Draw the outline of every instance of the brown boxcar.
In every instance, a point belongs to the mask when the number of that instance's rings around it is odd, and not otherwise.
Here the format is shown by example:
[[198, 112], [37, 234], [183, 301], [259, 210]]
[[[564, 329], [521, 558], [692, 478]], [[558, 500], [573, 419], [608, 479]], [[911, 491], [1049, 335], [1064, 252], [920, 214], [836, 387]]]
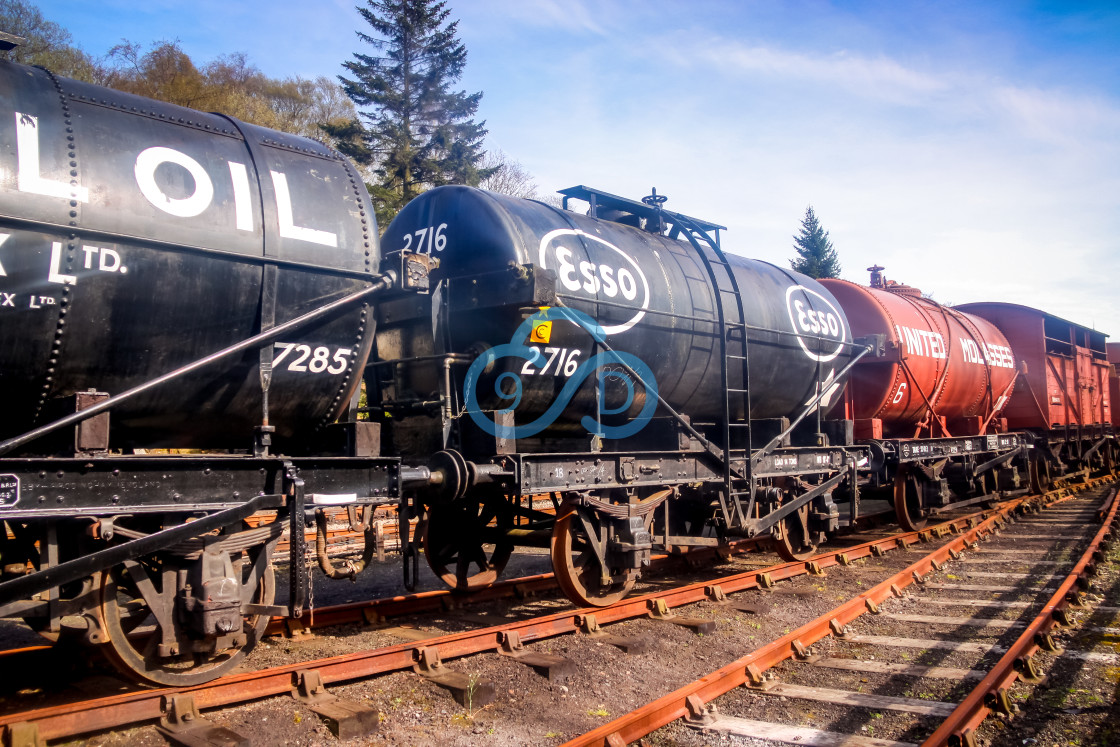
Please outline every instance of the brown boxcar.
[[[1107, 359], [1111, 366], [1109, 373], [1109, 400], [1110, 404], [1120, 402], [1120, 378], [1117, 371], [1120, 366], [1120, 343], [1106, 343], [1106, 349]], [[1120, 407], [1111, 407], [1112, 424], [1115, 429], [1120, 428]]]
[[990, 320], [1003, 332], [1026, 370], [1003, 412], [1010, 429], [1032, 430], [1036, 435], [1035, 462], [1040, 471], [1040, 485], [1045, 486], [1054, 471], [1109, 468], [1115, 459], [1116, 445], [1113, 433], [1109, 386], [1110, 365], [1107, 359], [1105, 334], [1034, 308], [1014, 304], [985, 302], [961, 305], [955, 309]]
[[989, 320], [1004, 333], [1019, 360], [1026, 363], [1027, 371], [1004, 411], [1009, 427], [1015, 429], [1051, 429], [1099, 426], [1112, 423], [1108, 387], [1108, 365], [1104, 333], [1070, 322], [1037, 309], [1013, 304], [985, 302], [961, 305], [955, 309]]

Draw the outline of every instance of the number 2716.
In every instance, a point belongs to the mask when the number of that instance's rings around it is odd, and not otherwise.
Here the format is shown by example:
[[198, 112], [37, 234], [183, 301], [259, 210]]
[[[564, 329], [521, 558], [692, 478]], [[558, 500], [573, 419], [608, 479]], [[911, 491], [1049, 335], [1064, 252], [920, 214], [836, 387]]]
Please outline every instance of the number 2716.
[[[556, 347], [545, 347], [543, 356], [540, 348], [536, 346], [529, 346], [533, 357], [526, 361], [521, 370], [521, 375], [547, 375], [551, 369], [553, 376], [562, 375], [566, 377], [572, 376], [578, 367], [581, 350]], [[534, 368], [534, 364], [539, 364], [541, 360], [545, 362], [539, 370]]]
[[[437, 226], [428, 226], [404, 235], [404, 251], [411, 251], [424, 254], [430, 254], [434, 252], [442, 252], [445, 248], [448, 241], [444, 231], [448, 228], [448, 223], [442, 223]], [[416, 246], [413, 247], [413, 236], [416, 236]]]

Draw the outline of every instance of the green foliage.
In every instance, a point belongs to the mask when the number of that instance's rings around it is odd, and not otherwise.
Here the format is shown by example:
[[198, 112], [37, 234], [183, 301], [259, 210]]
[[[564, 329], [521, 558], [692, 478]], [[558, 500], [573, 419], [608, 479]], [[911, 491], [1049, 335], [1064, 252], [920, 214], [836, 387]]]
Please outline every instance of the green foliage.
[[829, 233], [822, 228], [812, 206], [808, 206], [800, 234], [794, 237], [794, 248], [799, 256], [791, 261], [792, 269], [814, 278], [830, 278], [839, 277], [841, 268], [837, 255], [829, 238]]
[[468, 54], [456, 35], [457, 21], [449, 22], [446, 3], [433, 0], [366, 0], [366, 6], [356, 8], [372, 29], [372, 33], [357, 32], [360, 41], [372, 48], [373, 54], [357, 52], [344, 65], [351, 77], [339, 76], [346, 93], [358, 107], [368, 107], [356, 119], [323, 128], [337, 141], [340, 150], [360, 164], [373, 166], [376, 181], [370, 189], [377, 207], [378, 221], [383, 227], [413, 197], [430, 187], [446, 184], [477, 185], [494, 172], [483, 166], [482, 141], [487, 132], [483, 123], [474, 120], [482, 93], [469, 94], [451, 88], [461, 77]]
[[355, 117], [353, 106], [335, 83], [323, 76], [313, 81], [297, 77], [280, 80], [266, 76], [241, 53], [225, 55], [200, 67], [182, 50], [177, 42], [160, 42], [145, 53], [139, 45], [125, 42], [110, 50], [103, 83], [116, 89], [196, 109], [221, 112], [250, 123], [304, 136], [323, 139], [322, 123], [343, 123]]

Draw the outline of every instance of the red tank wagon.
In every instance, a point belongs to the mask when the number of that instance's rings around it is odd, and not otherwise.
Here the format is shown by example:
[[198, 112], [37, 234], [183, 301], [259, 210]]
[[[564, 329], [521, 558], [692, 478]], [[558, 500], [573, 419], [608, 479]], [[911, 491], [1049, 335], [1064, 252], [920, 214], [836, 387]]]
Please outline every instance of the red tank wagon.
[[1062, 463], [1085, 469], [1112, 465], [1116, 449], [1109, 392], [1109, 364], [1106, 351], [1105, 334], [1036, 309], [1015, 304], [986, 302], [956, 306], [956, 310], [989, 320], [1006, 336], [1018, 359], [1024, 363], [1026, 370], [1003, 412], [1009, 428], [1029, 430], [1037, 434], [1039, 477], [1044, 485], [1054, 470], [1061, 471]]
[[1002, 333], [989, 321], [945, 307], [922, 296], [918, 288], [886, 281], [879, 266], [868, 268], [872, 273], [870, 288], [843, 280], [822, 280], [844, 309], [856, 338], [877, 335], [885, 337], [887, 356], [862, 360], [852, 373], [848, 402], [857, 437], [866, 438], [932, 436], [936, 437], [975, 436], [1002, 430], [1003, 422], [994, 418], [1015, 386], [1016, 364], [1012, 348]]

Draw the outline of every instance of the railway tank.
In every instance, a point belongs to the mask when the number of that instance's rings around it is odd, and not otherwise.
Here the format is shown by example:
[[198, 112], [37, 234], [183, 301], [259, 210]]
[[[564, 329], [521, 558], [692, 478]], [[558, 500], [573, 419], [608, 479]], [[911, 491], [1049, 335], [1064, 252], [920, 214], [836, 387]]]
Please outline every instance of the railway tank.
[[[0, 396], [6, 404], [0, 437], [24, 432], [73, 405], [74, 394], [91, 390], [114, 395], [365, 286], [379, 264], [376, 224], [366, 188], [348, 161], [318, 142], [56, 76], [44, 70], [0, 61]], [[251, 351], [123, 403], [112, 412], [113, 447], [247, 447], [245, 433], [261, 422], [260, 356]], [[358, 385], [373, 333], [369, 307], [355, 307], [274, 346], [270, 414], [278, 439], [306, 436], [344, 411]]]
[[[511, 410], [518, 427], [541, 417], [552, 406], [579, 365], [607, 347], [645, 364], [662, 400], [698, 424], [719, 419], [723, 404], [719, 335], [741, 336], [737, 305], [725, 279], [714, 282], [707, 269], [720, 263], [710, 248], [663, 235], [638, 216], [644, 206], [636, 203], [635, 214], [609, 213], [618, 220], [599, 219], [542, 203], [454, 185], [430, 190], [411, 201], [389, 226], [382, 241], [386, 252], [405, 250], [427, 252], [440, 259], [432, 278], [440, 283], [431, 296], [410, 301], [428, 306], [381, 306], [377, 357], [396, 366], [397, 374], [383, 383], [387, 401], [397, 405], [435, 399], [441, 373], [434, 360], [449, 353], [470, 361], [486, 350], [510, 343], [527, 345], [526, 356], [496, 357], [478, 382], [479, 406], [486, 411]], [[746, 417], [747, 397], [735, 398], [735, 391], [748, 389], [751, 420], [791, 417], [809, 405], [825, 381], [830, 395], [844, 383], [837, 376], [850, 358], [852, 337], [843, 311], [826, 287], [803, 275], [758, 260], [726, 255], [739, 286], [748, 340], [749, 382], [734, 374], [743, 367], [730, 366], [730, 418], [742, 422]], [[580, 420], [597, 409], [623, 419], [637, 417], [649, 403], [650, 393], [621, 377], [586, 377], [544, 434], [555, 435], [576, 429]], [[547, 331], [522, 327], [524, 321], [556, 306], [581, 313], [574, 318], [552, 315]], [[440, 445], [429, 443], [406, 444], [398, 437], [406, 419], [395, 419], [399, 449], [423, 453]], [[590, 199], [618, 205], [630, 202], [597, 192]], [[717, 323], [717, 304], [722, 301], [729, 317], [723, 329]], [[563, 193], [588, 196], [582, 186]], [[520, 380], [511, 388], [510, 375]]]
[[917, 288], [885, 280], [878, 266], [868, 269], [873, 273], [870, 287], [838, 279], [823, 279], [822, 283], [840, 302], [857, 336], [883, 335], [889, 354], [880, 358], [867, 357], [855, 366], [850, 382], [852, 415], [856, 420], [856, 436], [868, 438], [915, 436], [923, 430], [934, 435], [978, 435], [991, 428], [994, 416], [1004, 407], [1017, 379], [1015, 356], [1006, 338], [995, 325], [978, 316], [947, 308], [923, 296]]

